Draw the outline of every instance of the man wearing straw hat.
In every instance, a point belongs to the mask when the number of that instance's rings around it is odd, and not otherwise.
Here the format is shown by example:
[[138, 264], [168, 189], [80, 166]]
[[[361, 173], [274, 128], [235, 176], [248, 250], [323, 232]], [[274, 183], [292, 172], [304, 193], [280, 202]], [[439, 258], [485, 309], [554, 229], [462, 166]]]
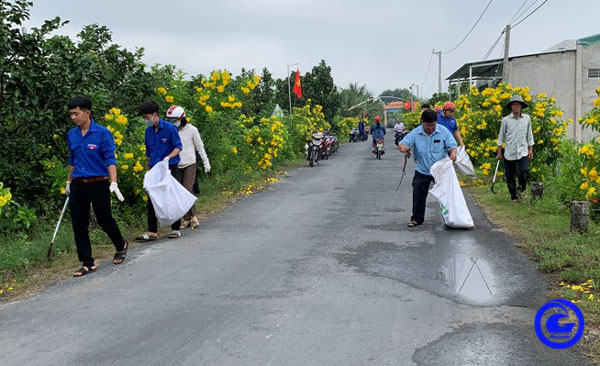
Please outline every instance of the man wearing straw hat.
[[[530, 118], [528, 114], [523, 114], [521, 110], [528, 107], [520, 95], [513, 95], [505, 107], [513, 112], [503, 118], [498, 137], [497, 160], [501, 160], [503, 156], [502, 152], [503, 150], [502, 145], [505, 144], [504, 155], [504, 161], [505, 175], [509, 192], [513, 202], [517, 202], [519, 197], [522, 199], [526, 198], [525, 194], [528, 175], [528, 166], [529, 162], [533, 157], [533, 148], [534, 142]], [[515, 182], [515, 175], [518, 175], [518, 188]]]

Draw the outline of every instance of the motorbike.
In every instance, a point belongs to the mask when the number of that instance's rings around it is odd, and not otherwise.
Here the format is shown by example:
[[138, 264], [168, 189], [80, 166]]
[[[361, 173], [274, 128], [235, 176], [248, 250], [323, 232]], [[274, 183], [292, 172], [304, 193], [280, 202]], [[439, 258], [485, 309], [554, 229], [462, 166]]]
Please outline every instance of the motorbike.
[[407, 135], [406, 131], [401, 131], [403, 132], [396, 131], [395, 134], [395, 145], [398, 146], [400, 141]]
[[325, 146], [324, 141], [324, 137], [321, 132], [317, 132], [312, 134], [309, 143], [305, 145], [305, 150], [307, 159], [309, 162], [310, 167], [314, 167], [314, 163], [318, 163], [319, 159], [323, 156], [322, 151]]
[[377, 140], [376, 138], [375, 150], [374, 148], [373, 152], [378, 160], [381, 160], [381, 156], [385, 153], [384, 148], [384, 142], [383, 138], [378, 138]]
[[326, 149], [325, 154], [325, 158], [328, 159], [328, 157], [333, 155], [337, 150], [339, 146], [336, 135], [335, 134], [330, 132], [331, 131], [325, 131], [324, 135], [325, 137], [325, 143]]
[[353, 128], [350, 133], [349, 140], [349, 142], [358, 142], [359, 140], [359, 131], [357, 128]]
[[334, 153], [338, 151], [339, 147], [339, 141], [336, 134], [334, 133], [332, 133], [333, 144], [332, 145], [333, 151]]

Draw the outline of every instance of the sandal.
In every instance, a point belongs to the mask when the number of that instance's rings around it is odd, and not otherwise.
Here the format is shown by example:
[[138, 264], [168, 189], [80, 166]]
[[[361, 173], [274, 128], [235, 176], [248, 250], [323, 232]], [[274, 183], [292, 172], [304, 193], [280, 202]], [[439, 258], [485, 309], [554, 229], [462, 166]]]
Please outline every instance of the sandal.
[[136, 241], [146, 242], [153, 241], [157, 240], [157, 234], [155, 235], [151, 235], [147, 232], [146, 232], [136, 237]]
[[73, 277], [81, 277], [93, 272], [99, 267], [97, 266], [92, 266], [88, 267], [86, 266], [82, 266], [80, 269], [73, 274]]
[[123, 263], [126, 257], [128, 249], [128, 243], [126, 240], [125, 243], [123, 250], [119, 252], [115, 252], [113, 259], [113, 264], [117, 265]]
[[169, 239], [173, 239], [181, 237], [181, 232], [178, 230], [174, 230], [168, 235]]
[[199, 221], [197, 217], [195, 216], [193, 216], [191, 220], [191, 224], [190, 225], [192, 229], [193, 229], [199, 226]]
[[407, 223], [407, 226], [412, 228], [413, 227], [418, 226], [416, 225], [420, 225], [415, 221], [410, 221], [412, 222]]

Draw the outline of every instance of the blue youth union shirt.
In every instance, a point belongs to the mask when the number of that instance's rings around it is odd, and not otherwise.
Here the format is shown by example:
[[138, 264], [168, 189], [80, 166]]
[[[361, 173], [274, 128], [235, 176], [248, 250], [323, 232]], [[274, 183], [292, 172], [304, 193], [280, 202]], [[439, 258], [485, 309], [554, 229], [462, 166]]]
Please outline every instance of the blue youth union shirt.
[[85, 135], [81, 135], [81, 128], [77, 126], [68, 131], [67, 137], [67, 141], [69, 149], [69, 155], [68, 164], [74, 167], [72, 178], [78, 178], [105, 177], [109, 175], [108, 170], [108, 166], [117, 164], [114, 152], [115, 148], [114, 140], [110, 131], [106, 128], [95, 123], [95, 121], [91, 120], [90, 128]]
[[439, 114], [437, 118], [437, 123], [444, 126], [445, 127], [452, 133], [458, 129], [456, 120], [454, 117], [450, 118], [445, 117], [443, 114]]
[[[167, 156], [176, 148], [182, 150], [182, 145], [177, 128], [172, 124], [159, 119], [158, 129], [156, 132], [153, 126], [147, 128], [145, 134], [146, 156], [150, 158], [149, 165], [151, 167], [163, 160]], [[177, 156], [169, 160], [169, 165], [175, 165], [179, 163], [180, 158], [179, 153]]]
[[443, 158], [447, 157], [450, 149], [457, 146], [456, 142], [450, 131], [446, 128], [438, 124], [433, 132], [429, 137], [424, 131], [422, 125], [411, 131], [401, 142], [403, 144], [411, 148], [413, 152], [416, 165], [416, 169], [419, 173], [431, 176], [430, 171], [432, 165]]

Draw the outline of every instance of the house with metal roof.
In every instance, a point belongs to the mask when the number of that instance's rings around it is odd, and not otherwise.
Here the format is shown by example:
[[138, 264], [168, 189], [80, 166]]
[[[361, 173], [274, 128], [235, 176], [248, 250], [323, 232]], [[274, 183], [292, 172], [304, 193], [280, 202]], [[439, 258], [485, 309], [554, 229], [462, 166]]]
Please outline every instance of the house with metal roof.
[[[578, 119], [593, 107], [593, 100], [598, 97], [595, 92], [600, 84], [600, 34], [574, 40], [566, 40], [540, 53], [508, 57], [508, 81], [514, 87], [529, 87], [531, 94], [545, 93], [556, 98], [558, 104], [564, 112], [563, 118], [573, 120], [569, 130], [569, 136], [582, 141], [588, 141], [598, 134], [578, 123]], [[502, 81], [503, 69], [503, 59], [495, 59], [467, 63], [450, 75], [447, 79], [451, 85], [467, 81], [481, 89], [495, 86]]]

